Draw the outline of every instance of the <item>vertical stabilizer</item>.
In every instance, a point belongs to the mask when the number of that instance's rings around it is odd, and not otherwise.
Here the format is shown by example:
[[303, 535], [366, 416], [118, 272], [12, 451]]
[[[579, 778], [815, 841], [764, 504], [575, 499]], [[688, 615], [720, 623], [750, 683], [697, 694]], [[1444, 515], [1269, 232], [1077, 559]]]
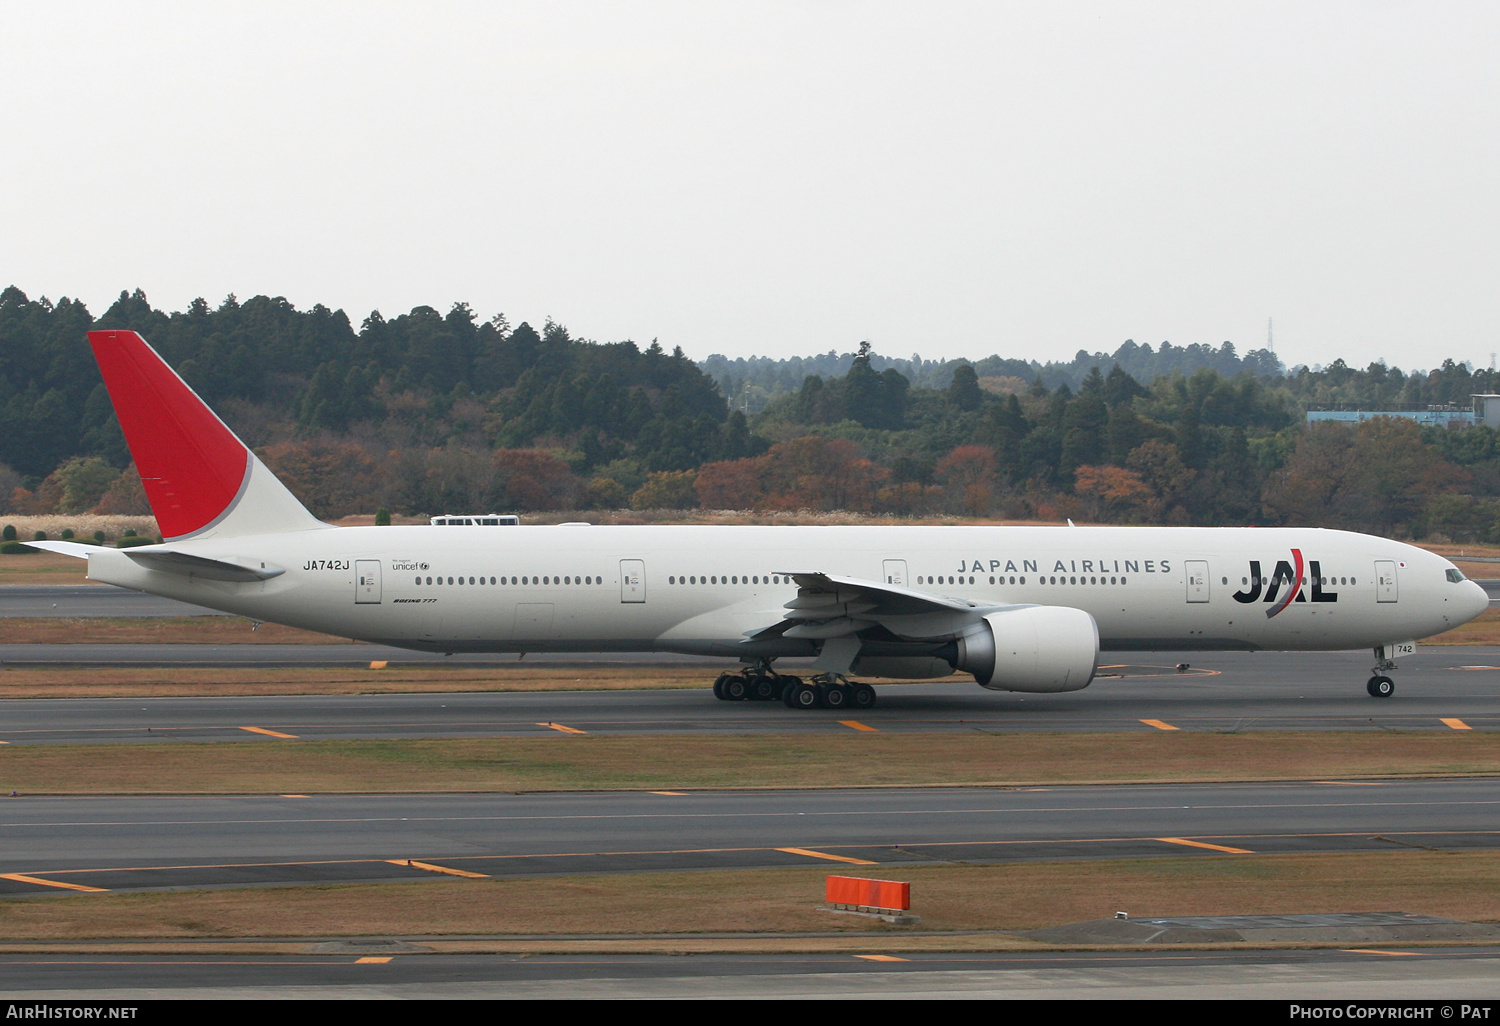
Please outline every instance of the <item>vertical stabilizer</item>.
[[168, 540], [274, 533], [325, 528], [284, 486], [135, 331], [89, 331], [89, 340], [163, 537]]

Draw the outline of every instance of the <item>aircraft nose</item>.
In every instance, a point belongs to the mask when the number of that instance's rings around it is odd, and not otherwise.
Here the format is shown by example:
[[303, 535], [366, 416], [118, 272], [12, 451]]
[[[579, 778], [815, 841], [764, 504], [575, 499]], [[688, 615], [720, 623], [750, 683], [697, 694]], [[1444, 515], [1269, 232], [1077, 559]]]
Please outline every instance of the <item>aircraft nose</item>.
[[1476, 617], [1481, 613], [1488, 609], [1490, 601], [1489, 596], [1485, 589], [1475, 581], [1470, 580], [1463, 582], [1469, 586], [1469, 619]]

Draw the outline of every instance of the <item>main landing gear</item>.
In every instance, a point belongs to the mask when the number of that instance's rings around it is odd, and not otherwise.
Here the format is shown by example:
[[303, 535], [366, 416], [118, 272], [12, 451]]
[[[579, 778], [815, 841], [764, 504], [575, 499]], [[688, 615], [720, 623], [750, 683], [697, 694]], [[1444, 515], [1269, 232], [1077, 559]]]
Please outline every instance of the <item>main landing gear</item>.
[[1377, 663], [1372, 669], [1373, 675], [1367, 682], [1367, 691], [1371, 696], [1379, 698], [1388, 698], [1394, 693], [1394, 682], [1390, 677], [1385, 675], [1387, 671], [1397, 669], [1396, 663], [1386, 657], [1384, 648], [1376, 648]]
[[838, 674], [819, 674], [806, 681], [797, 676], [779, 674], [772, 670], [768, 661], [762, 661], [735, 673], [724, 672], [714, 681], [713, 692], [716, 698], [726, 701], [782, 701], [788, 708], [801, 709], [825, 708], [832, 709], [852, 708], [868, 709], [876, 705], [876, 692], [869, 684], [853, 682]]

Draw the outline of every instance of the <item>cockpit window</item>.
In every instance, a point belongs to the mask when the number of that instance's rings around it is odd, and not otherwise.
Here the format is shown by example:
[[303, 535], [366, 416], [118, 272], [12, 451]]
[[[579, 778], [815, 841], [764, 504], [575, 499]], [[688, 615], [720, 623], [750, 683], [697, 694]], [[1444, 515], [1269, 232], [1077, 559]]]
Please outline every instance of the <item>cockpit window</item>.
[[1450, 568], [1446, 570], [1446, 577], [1449, 582], [1454, 583], [1458, 583], [1462, 582], [1466, 579], [1463, 573], [1459, 570], [1455, 568]]

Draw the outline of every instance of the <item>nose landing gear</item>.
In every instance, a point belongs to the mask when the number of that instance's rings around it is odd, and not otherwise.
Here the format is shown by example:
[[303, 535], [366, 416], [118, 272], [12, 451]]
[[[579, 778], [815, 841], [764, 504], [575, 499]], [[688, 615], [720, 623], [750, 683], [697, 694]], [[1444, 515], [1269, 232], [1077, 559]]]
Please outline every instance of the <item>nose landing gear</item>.
[[1377, 661], [1372, 670], [1373, 675], [1367, 682], [1367, 691], [1372, 697], [1387, 698], [1394, 693], [1394, 682], [1390, 677], [1385, 675], [1387, 671], [1398, 669], [1397, 664], [1386, 656], [1386, 650], [1384, 646], [1373, 649]]

